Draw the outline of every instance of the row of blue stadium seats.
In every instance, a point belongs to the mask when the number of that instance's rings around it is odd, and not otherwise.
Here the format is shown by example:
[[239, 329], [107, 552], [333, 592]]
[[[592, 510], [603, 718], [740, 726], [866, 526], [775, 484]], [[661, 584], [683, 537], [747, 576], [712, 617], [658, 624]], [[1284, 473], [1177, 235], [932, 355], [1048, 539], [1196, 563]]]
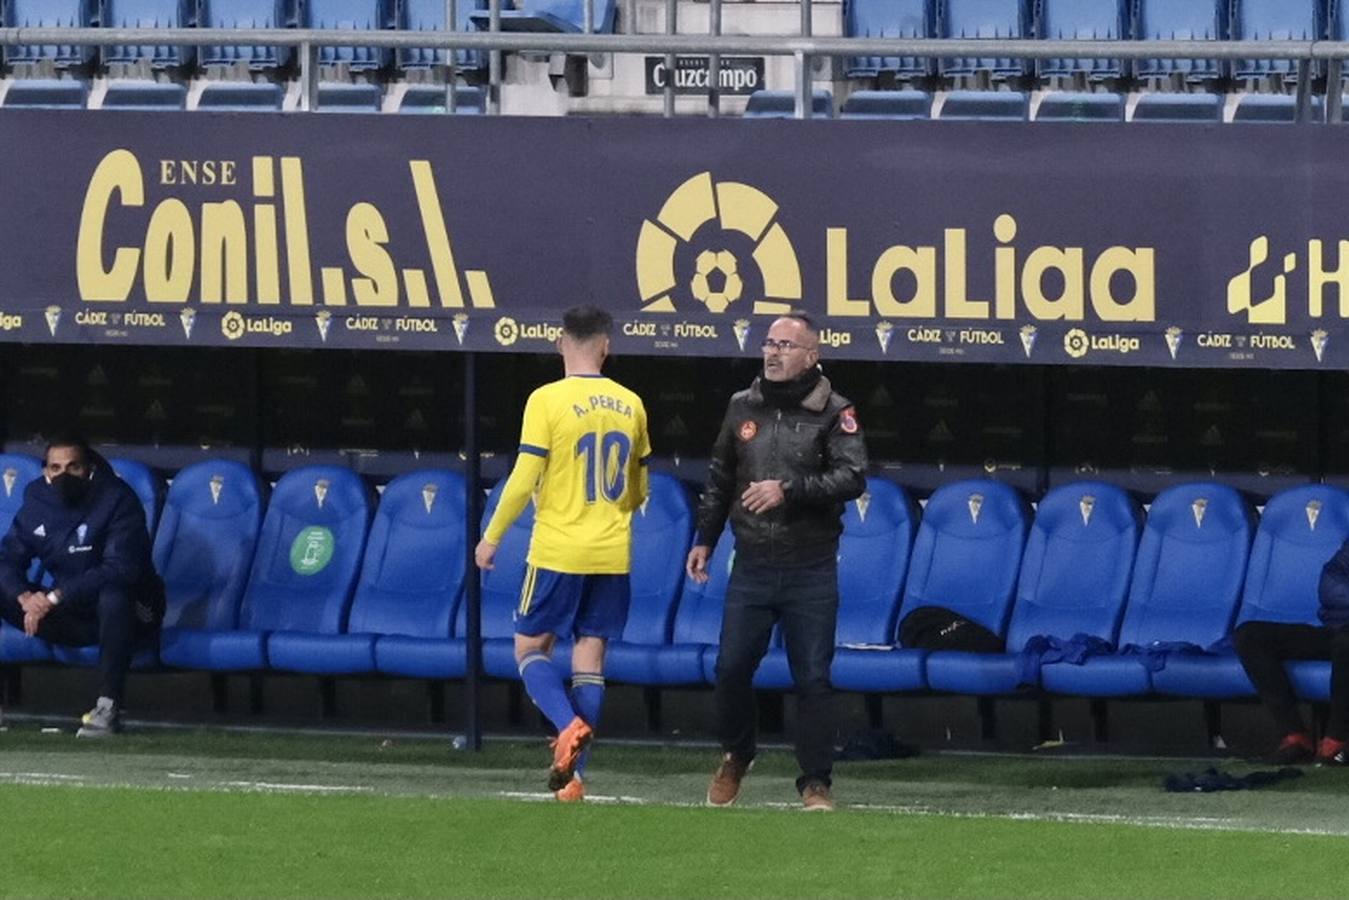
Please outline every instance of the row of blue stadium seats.
[[[378, 113], [383, 110], [406, 114], [444, 113], [448, 110], [445, 84], [380, 85], [371, 83], [320, 82], [318, 86], [318, 111]], [[185, 84], [159, 81], [111, 79], [98, 104], [99, 109], [154, 111], [183, 111], [189, 106], [189, 89]], [[210, 82], [197, 94], [194, 109], [217, 111], [282, 111], [286, 99], [286, 86], [273, 82], [221, 81]], [[0, 98], [0, 107], [15, 108], [83, 109], [90, 105], [91, 86], [87, 81], [71, 78], [14, 80]], [[455, 86], [456, 114], [483, 114], [486, 110], [486, 92], [482, 87], [459, 85]]]
[[[1342, 39], [1344, 24], [1338, 13], [1338, 0], [854, 0], [846, 5], [845, 34], [858, 37], [980, 39], [1127, 40], [1219, 40], [1302, 41]], [[960, 76], [986, 72], [995, 78], [1028, 76], [1051, 77], [1083, 74], [1092, 79], [1169, 77], [1176, 73], [1194, 82], [1221, 78], [1254, 79], [1276, 75], [1292, 81], [1296, 76], [1296, 62], [1286, 60], [1150, 59], [1024, 59], [987, 57], [934, 59], [919, 57], [874, 57], [849, 60], [848, 73], [855, 77], [889, 72], [901, 77]]]
[[[973, 121], [1224, 122], [1227, 96], [1213, 93], [1143, 92], [1131, 108], [1124, 94], [1107, 92], [1045, 91], [1033, 107], [1030, 93], [1010, 90], [957, 90], [937, 97], [923, 90], [860, 90], [850, 94], [838, 110], [838, 119]], [[1296, 96], [1283, 94], [1247, 93], [1235, 95], [1231, 122], [1290, 123], [1296, 121]], [[744, 114], [746, 118], [790, 118], [795, 112], [795, 93], [788, 91], [759, 91], [749, 97]], [[818, 90], [812, 95], [812, 117], [833, 118], [834, 104], [831, 92]], [[1324, 98], [1311, 97], [1308, 111], [1311, 122], [1324, 118]]]
[[[1213, 482], [1180, 485], [1159, 493], [1146, 513], [1121, 488], [1087, 480], [1052, 489], [1033, 512], [1017, 490], [992, 480], [960, 481], [936, 490], [922, 509], [894, 482], [869, 478], [866, 494], [846, 507], [839, 557], [841, 598], [833, 681], [842, 690], [870, 693], [929, 691], [996, 697], [1038, 688], [1056, 694], [1101, 698], [1158, 695], [1214, 699], [1249, 697], [1254, 692], [1227, 640], [1233, 627], [1249, 619], [1315, 623], [1319, 572], [1349, 534], [1349, 492], [1325, 484], [1292, 488], [1272, 497], [1260, 516], [1233, 488]], [[444, 469], [413, 472], [391, 481], [378, 500], [351, 470], [317, 465], [286, 473], [269, 493], [250, 468], [221, 459], [192, 465], [174, 478], [158, 511], [162, 483], [146, 468], [122, 460], [113, 465], [143, 498], [170, 604], [160, 644], [138, 654], [137, 665], [223, 672], [276, 670], [327, 675], [374, 673], [432, 679], [458, 679], [466, 672], [464, 479]], [[609, 648], [606, 669], [614, 682], [651, 686], [704, 685], [713, 680], [724, 597], [735, 547], [728, 531], [715, 549], [706, 585], [684, 580], [682, 563], [692, 535], [692, 506], [685, 486], [672, 477], [653, 473], [651, 496], [634, 520], [632, 609], [623, 637]], [[482, 585], [483, 666], [491, 677], [515, 679], [511, 614], [519, 597], [532, 518], [527, 512], [507, 534]], [[908, 613], [923, 606], [945, 606], [1005, 637], [1008, 652], [993, 655], [896, 647], [898, 625]], [[51, 647], [5, 626], [0, 632], [0, 663], [94, 663], [97, 649]], [[36, 459], [1, 456], [0, 525], [7, 526], [27, 481], [39, 476]], [[1330, 692], [1328, 662], [1290, 663], [1297, 690], [1308, 700], [1325, 700]], [[777, 638], [755, 678], [760, 688], [785, 689], [792, 685], [785, 654]]]
[[[17, 28], [107, 27], [112, 28], [304, 28], [367, 31], [394, 29], [433, 32], [445, 32], [446, 4], [440, 0], [0, 0], [0, 24]], [[154, 69], [199, 65], [204, 68], [243, 65], [254, 71], [272, 70], [288, 64], [294, 48], [240, 45], [209, 46], [137, 45], [88, 46], [83, 45], [3, 46], [3, 61], [9, 64], [49, 62], [60, 68], [101, 62], [105, 65], [147, 63]], [[578, 32], [584, 27], [586, 2], [592, 3], [593, 29], [600, 33], [614, 30], [615, 0], [521, 0], [502, 12], [502, 31]], [[445, 51], [427, 48], [398, 50], [370, 47], [323, 47], [319, 49], [319, 65], [346, 65], [352, 72], [385, 68], [395, 63], [400, 70], [422, 69], [446, 64]], [[455, 31], [487, 29], [487, 0], [457, 0]], [[486, 55], [462, 50], [456, 60], [462, 68], [484, 68]]]

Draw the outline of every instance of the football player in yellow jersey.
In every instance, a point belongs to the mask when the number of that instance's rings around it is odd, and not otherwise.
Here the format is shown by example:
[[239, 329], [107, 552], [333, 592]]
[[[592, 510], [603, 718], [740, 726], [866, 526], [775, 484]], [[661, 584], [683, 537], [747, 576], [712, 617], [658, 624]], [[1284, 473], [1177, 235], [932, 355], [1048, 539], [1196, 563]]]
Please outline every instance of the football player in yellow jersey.
[[[532, 700], [558, 729], [548, 787], [564, 802], [583, 800], [583, 759], [599, 717], [605, 687], [603, 668], [606, 640], [619, 638], [626, 622], [630, 595], [631, 515], [646, 500], [649, 444], [645, 409], [638, 395], [600, 374], [609, 350], [612, 317], [592, 305], [567, 310], [558, 344], [566, 377], [536, 389], [527, 401], [517, 459], [475, 555], [478, 567], [490, 571], [499, 541], [533, 496], [535, 515], [521, 595], [515, 614], [515, 655], [523, 683]], [[574, 638], [571, 695], [565, 688], [563, 672], [550, 659], [558, 635]]]

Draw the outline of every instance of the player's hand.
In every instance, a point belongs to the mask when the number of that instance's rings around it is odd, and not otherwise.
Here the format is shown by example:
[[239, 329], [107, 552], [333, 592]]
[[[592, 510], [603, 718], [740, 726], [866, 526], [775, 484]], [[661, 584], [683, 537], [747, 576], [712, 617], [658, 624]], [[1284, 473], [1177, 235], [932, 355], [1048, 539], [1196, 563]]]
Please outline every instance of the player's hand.
[[698, 584], [706, 583], [709, 579], [707, 567], [712, 548], [705, 545], [695, 545], [689, 552], [686, 562], [686, 574]]
[[479, 543], [475, 549], [475, 561], [478, 567], [483, 570], [489, 571], [494, 568], [494, 558], [498, 545], [489, 541], [484, 538]]
[[35, 591], [30, 591], [22, 593], [18, 596], [17, 601], [26, 615], [30, 613], [46, 607], [50, 605], [46, 599], [45, 594]]
[[785, 503], [785, 497], [780, 480], [767, 480], [751, 483], [741, 496], [742, 503], [747, 510], [754, 514], [761, 514]]

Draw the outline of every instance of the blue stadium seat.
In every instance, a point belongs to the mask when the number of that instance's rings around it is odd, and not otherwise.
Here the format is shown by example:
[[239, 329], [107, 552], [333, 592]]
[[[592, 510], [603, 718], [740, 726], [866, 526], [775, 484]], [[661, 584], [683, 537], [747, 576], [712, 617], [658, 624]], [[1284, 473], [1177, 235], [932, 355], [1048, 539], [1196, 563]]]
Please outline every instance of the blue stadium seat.
[[438, 679], [462, 678], [466, 667], [466, 648], [462, 637], [451, 638], [454, 620], [462, 604], [466, 579], [465, 523], [466, 489], [463, 476], [449, 470], [427, 470], [401, 476], [386, 487], [373, 525], [348, 626], [349, 638], [365, 633], [381, 634], [374, 646], [375, 668], [387, 674]]
[[89, 86], [85, 81], [68, 78], [55, 79], [19, 79], [12, 82], [4, 97], [3, 106], [7, 108], [34, 108], [77, 109], [84, 108], [88, 100]]
[[176, 83], [118, 79], [110, 82], [99, 109], [113, 109], [155, 111], [180, 111], [186, 108], [187, 90], [184, 85]]
[[285, 92], [281, 85], [272, 83], [236, 82], [220, 81], [207, 84], [198, 97], [197, 109], [202, 110], [238, 112], [261, 112], [280, 111], [284, 100]]
[[[575, 33], [584, 31], [585, 7], [586, 2], [593, 2], [593, 33], [613, 33], [616, 16], [616, 0], [516, 0], [515, 9], [501, 9], [501, 30], [505, 32], [532, 32]], [[484, 11], [476, 11], [469, 15], [475, 26], [481, 30], [488, 30], [490, 26], [490, 15]]]
[[166, 640], [162, 649], [165, 662], [182, 667], [226, 671], [258, 670], [267, 667], [267, 635], [276, 632], [338, 634], [344, 628], [370, 519], [369, 491], [359, 477], [346, 468], [314, 466], [291, 471], [277, 483], [270, 498], [240, 609], [238, 629], [230, 631], [179, 629], [171, 648]]
[[[1132, 26], [1134, 40], [1225, 40], [1227, 33], [1227, 0], [1134, 0]], [[1177, 72], [1191, 82], [1211, 81], [1223, 76], [1223, 65], [1218, 59], [1140, 59], [1135, 61], [1135, 75], [1140, 78], [1165, 77]]]
[[1130, 122], [1184, 123], [1221, 123], [1223, 111], [1223, 98], [1217, 94], [1201, 93], [1186, 94], [1178, 93], [1153, 92], [1143, 94], [1134, 108]]
[[[869, 658], [879, 651], [855, 647], [876, 647], [893, 644], [899, 607], [919, 515], [917, 505], [901, 487], [884, 479], [868, 478], [865, 494], [845, 506], [838, 556], [839, 604], [836, 631], [836, 661], [841, 654], [864, 654]], [[795, 686], [784, 647], [771, 646], [755, 676], [755, 687], [784, 690]], [[851, 662], [841, 664], [839, 672], [854, 675], [866, 668]], [[846, 690], [865, 690], [864, 686], [848, 685]]]
[[[1242, 590], [1256, 517], [1238, 494], [1225, 484], [1199, 483], [1173, 487], [1153, 499], [1139, 546], [1117, 646], [1122, 650], [1132, 645], [1146, 652], [1164, 643], [1184, 642], [1206, 649], [1228, 635]], [[1087, 696], [1137, 696], [1153, 690], [1148, 666], [1135, 652], [1089, 657], [1083, 665], [1050, 664], [1040, 669], [1040, 681], [1049, 692]], [[1167, 654], [1167, 669], [1176, 654]]]
[[[1309, 42], [1324, 39], [1327, 33], [1326, 3], [1306, 0], [1231, 0], [1230, 17], [1230, 39], [1258, 41], [1301, 41]], [[1294, 60], [1262, 59], [1246, 59], [1232, 61], [1232, 77], [1240, 79], [1260, 79], [1272, 75], [1281, 76], [1285, 81], [1296, 82], [1298, 63]]]
[[[1039, 37], [1050, 40], [1078, 40], [1107, 41], [1124, 40], [1128, 34], [1128, 13], [1127, 0], [1036, 0], [1035, 20]], [[1038, 75], [1045, 77], [1085, 75], [1091, 81], [1122, 77], [1128, 71], [1122, 59], [1040, 59], [1037, 64]]]
[[1125, 107], [1123, 95], [1115, 93], [1089, 92], [1052, 92], [1044, 95], [1036, 112], [1035, 121], [1058, 121], [1065, 122], [1104, 121], [1123, 122]]
[[[349, 31], [376, 31], [396, 28], [398, 20], [394, 0], [309, 0], [302, 8], [310, 28]], [[386, 68], [392, 59], [392, 52], [390, 48], [350, 46], [325, 46], [318, 49], [318, 60], [321, 65], [345, 64], [353, 73]]]
[[380, 86], [370, 83], [322, 82], [318, 85], [318, 95], [317, 108], [319, 112], [358, 113], [379, 113], [383, 99], [383, 94]]
[[[1296, 96], [1289, 94], [1268, 94], [1248, 93], [1240, 95], [1231, 120], [1235, 123], [1279, 124], [1290, 124], [1296, 121]], [[1324, 122], [1324, 97], [1312, 96], [1310, 100], [1309, 112], [1309, 122]]]
[[[22, 454], [0, 454], [0, 537], [8, 532], [14, 518], [22, 504], [25, 488], [32, 481], [41, 476], [41, 462], [36, 458]], [[17, 664], [51, 661], [51, 648], [43, 641], [29, 637], [5, 623], [0, 622], [0, 663]]]
[[414, 669], [439, 659], [445, 679], [463, 675], [465, 655], [463, 641], [450, 642], [451, 625], [463, 591], [465, 563], [463, 514], [466, 496], [463, 478], [451, 471], [429, 470], [407, 473], [387, 485], [383, 493], [365, 547], [359, 580], [344, 633], [283, 632], [272, 635], [267, 644], [270, 668], [318, 674], [357, 674], [378, 669], [377, 641], [399, 637], [384, 649], [389, 667]]
[[[446, 4], [440, 0], [404, 0], [400, 5], [402, 28], [413, 31], [441, 32], [445, 30]], [[427, 69], [446, 65], [446, 53], [444, 49], [424, 48], [405, 48], [398, 51], [397, 66], [404, 70]], [[465, 32], [474, 31], [473, 13], [488, 9], [485, 0], [457, 0], [455, 30]], [[479, 50], [457, 49], [456, 54], [456, 63], [461, 70], [481, 70], [487, 67], [488, 54]]]
[[153, 540], [165, 496], [166, 486], [163, 478], [147, 466], [135, 460], [111, 458], [108, 461], [115, 474], [130, 486], [140, 501], [145, 515], [148, 532]]
[[945, 121], [1027, 121], [1029, 113], [1029, 94], [1016, 91], [995, 91], [958, 90], [949, 92], [936, 118]]
[[876, 119], [909, 120], [930, 118], [933, 97], [929, 92], [914, 90], [875, 91], [866, 90], [854, 92], [846, 99], [840, 110], [839, 117], [845, 119]]
[[[0, 20], [7, 28], [67, 28], [96, 27], [100, 25], [101, 4], [96, 0], [7, 0], [0, 8], [4, 15]], [[83, 65], [94, 60], [96, 48], [92, 46], [60, 45], [24, 46], [0, 45], [0, 60], [7, 64], [51, 62], [58, 69]]]
[[[1105, 483], [1086, 481], [1057, 487], [1041, 500], [1026, 544], [1016, 597], [1006, 634], [1008, 653], [980, 654], [955, 651], [934, 651], [927, 659], [928, 683], [935, 689], [967, 694], [993, 695], [1014, 693], [1022, 684], [1023, 650], [1031, 639], [1038, 636], [1067, 640], [1081, 634], [1113, 642], [1119, 625], [1142, 523], [1139, 509], [1120, 488]], [[1047, 665], [1043, 669], [1081, 669], [1071, 665]]]
[[[937, 7], [938, 37], [954, 39], [1026, 39], [1034, 37], [1031, 17], [1026, 0], [939, 0]], [[939, 73], [945, 76], [971, 75], [986, 71], [994, 80], [1031, 74], [1028, 60], [1004, 58], [944, 58], [939, 61]]]
[[[934, 0], [855, 0], [844, 5], [844, 35], [849, 37], [911, 39], [926, 39], [934, 36], [935, 20]], [[933, 71], [933, 60], [927, 57], [852, 57], [845, 60], [846, 74], [849, 78], [873, 77], [881, 73], [892, 73], [903, 78], [930, 76]]]
[[[1028, 507], [1016, 490], [998, 481], [975, 479], [950, 483], [935, 491], [924, 508], [911, 557], [899, 622], [916, 609], [927, 605], [949, 608], [1002, 636], [1005, 632], [1029, 523]], [[929, 686], [928, 650], [905, 648], [887, 652], [845, 655], [836, 659], [833, 674], [836, 686], [873, 692], [921, 690]], [[865, 666], [863, 671], [852, 671], [850, 666]]]
[[[1272, 498], [1264, 509], [1244, 575], [1244, 589], [1233, 626], [1252, 620], [1317, 624], [1318, 584], [1322, 568], [1349, 535], [1349, 493], [1328, 485], [1313, 485], [1286, 490]], [[1254, 690], [1234, 653], [1194, 655], [1180, 655], [1169, 659], [1165, 668], [1153, 674], [1153, 687], [1160, 693], [1189, 697], [1216, 699], [1253, 696]], [[1323, 699], [1328, 695], [1329, 665], [1325, 662], [1295, 662], [1288, 665], [1299, 692], [1311, 699]], [[1229, 590], [1230, 573], [1211, 566], [1208, 580], [1199, 572], [1187, 579], [1192, 589], [1208, 588], [1223, 578], [1222, 589]], [[1213, 634], [1212, 624], [1198, 636], [1200, 640]]]
[[[794, 91], [786, 90], [759, 90], [749, 95], [743, 115], [746, 118], [792, 118], [795, 114], [796, 95]], [[812, 116], [818, 118], [831, 118], [833, 113], [832, 93], [827, 90], [817, 89], [812, 91]]]
[[[200, 0], [103, 0], [102, 26], [110, 28], [192, 28], [197, 26], [200, 19]], [[107, 64], [148, 62], [152, 69], [188, 66], [194, 62], [196, 51], [193, 46], [147, 45], [110, 45], [102, 48], [102, 61]]]
[[[398, 113], [423, 114], [442, 114], [448, 112], [446, 104], [446, 90], [444, 85], [410, 85], [402, 96], [397, 109]], [[456, 115], [485, 115], [487, 93], [482, 87], [459, 85], [455, 87]]]
[[684, 580], [684, 564], [692, 537], [693, 511], [686, 489], [679, 480], [669, 475], [650, 473], [650, 497], [640, 511], [633, 516], [633, 539], [630, 612], [622, 638], [607, 645], [605, 662], [606, 677], [617, 682], [650, 685], [663, 684], [656, 658], [670, 645], [678, 599]]
[[[201, 19], [202, 27], [219, 28], [263, 28], [270, 29], [298, 27], [301, 21], [296, 0], [203, 0], [203, 9]], [[282, 46], [216, 45], [199, 47], [198, 55], [202, 67], [246, 65], [250, 71], [274, 71], [289, 62], [294, 48]]]

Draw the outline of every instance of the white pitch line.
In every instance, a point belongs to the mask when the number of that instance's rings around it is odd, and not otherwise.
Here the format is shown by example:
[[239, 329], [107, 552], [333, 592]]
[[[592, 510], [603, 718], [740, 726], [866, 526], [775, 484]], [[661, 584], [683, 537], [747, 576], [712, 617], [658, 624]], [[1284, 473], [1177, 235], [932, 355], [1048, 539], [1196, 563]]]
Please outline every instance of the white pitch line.
[[320, 793], [351, 793], [374, 792], [374, 788], [368, 786], [279, 783], [244, 781], [226, 781], [218, 784], [228, 787], [242, 788], [247, 790], [307, 792]]

